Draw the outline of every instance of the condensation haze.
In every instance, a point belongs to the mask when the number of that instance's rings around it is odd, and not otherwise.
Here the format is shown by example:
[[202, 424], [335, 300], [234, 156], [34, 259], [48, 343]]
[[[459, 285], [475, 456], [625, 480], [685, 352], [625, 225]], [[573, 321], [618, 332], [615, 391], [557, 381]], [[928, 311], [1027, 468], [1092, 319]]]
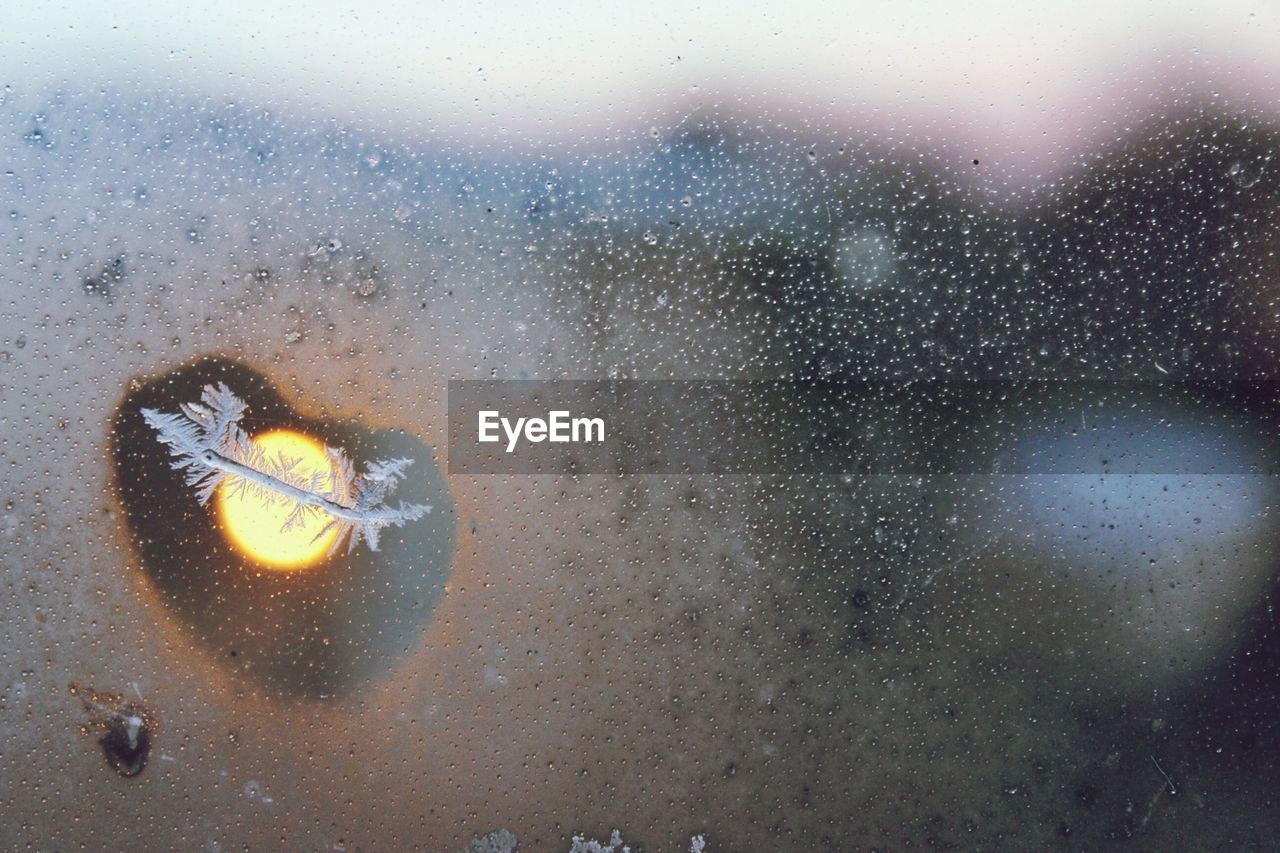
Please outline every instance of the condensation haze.
[[[710, 850], [1091, 849], [1277, 849], [1280, 495], [1275, 478], [1280, 266], [1280, 21], [1272, 5], [1116, 3], [1031, 12], [990, 4], [698, 7], [449, 7], [221, 4], [199, 12], [85, 3], [40, 6], [0, 36], [0, 574], [0, 845], [7, 849], [463, 850], [474, 837], [508, 829], [523, 851], [557, 850], [619, 830], [637, 850], [685, 850], [699, 834]], [[955, 428], [994, 456], [1081, 453], [1098, 473], [897, 478], [844, 471], [725, 476], [460, 476], [447, 471], [446, 386], [449, 379], [885, 379], [1260, 382], [1261, 392], [1219, 398], [1170, 393], [1116, 403], [1071, 391], [1033, 403], [1047, 421], [975, 404]], [[120, 426], [167, 384], [226, 375], [300, 423], [418, 457], [409, 494], [436, 507], [428, 526], [392, 535], [385, 560], [311, 587], [306, 575], [262, 576], [211, 544], [208, 586], [173, 586], [169, 551], [199, 571], [194, 499], [140, 529], [137, 508], [181, 502], [130, 479], [157, 449]], [[872, 453], [929, 461], [945, 451], [915, 436], [899, 412], [793, 401]], [[1111, 458], [1156, 458], [1139, 474], [1109, 471]], [[725, 443], [758, 440], [724, 425]]]

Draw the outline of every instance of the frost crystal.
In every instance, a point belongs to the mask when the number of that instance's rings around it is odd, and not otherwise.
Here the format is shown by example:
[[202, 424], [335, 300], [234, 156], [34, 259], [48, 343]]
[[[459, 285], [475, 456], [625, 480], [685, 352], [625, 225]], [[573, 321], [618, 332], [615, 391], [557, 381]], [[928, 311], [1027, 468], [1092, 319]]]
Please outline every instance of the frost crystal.
[[624, 844], [619, 830], [614, 829], [607, 844], [591, 839], [586, 839], [581, 836], [573, 836], [571, 840], [571, 848], [570, 853], [630, 853], [630, 847]]
[[516, 836], [508, 830], [502, 829], [480, 837], [473, 838], [467, 847], [462, 853], [515, 853], [518, 847], [518, 841]]
[[402, 458], [370, 462], [359, 476], [342, 449], [326, 448], [332, 486], [325, 487], [328, 479], [322, 471], [307, 476], [296, 470], [300, 460], [266, 454], [239, 425], [248, 406], [223, 383], [203, 386], [202, 403], [181, 404], [181, 414], [165, 413], [143, 407], [141, 413], [148, 424], [158, 432], [158, 440], [170, 447], [174, 470], [185, 470], [187, 484], [193, 487], [202, 507], [224, 482], [232, 494], [249, 493], [268, 503], [282, 502], [293, 507], [282, 528], [287, 531], [314, 516], [327, 516], [329, 522], [317, 533], [317, 538], [336, 528], [338, 534], [329, 553], [336, 551], [345, 539], [350, 553], [363, 538], [376, 552], [380, 531], [387, 526], [401, 526], [430, 512], [431, 506], [415, 504], [385, 505], [385, 501], [414, 460]]
[[[576, 835], [572, 837], [570, 853], [631, 853], [631, 847], [625, 844], [620, 831], [616, 829], [611, 832], [610, 840], [606, 843]], [[706, 849], [706, 841], [702, 835], [696, 835], [691, 838], [690, 853], [703, 853]]]

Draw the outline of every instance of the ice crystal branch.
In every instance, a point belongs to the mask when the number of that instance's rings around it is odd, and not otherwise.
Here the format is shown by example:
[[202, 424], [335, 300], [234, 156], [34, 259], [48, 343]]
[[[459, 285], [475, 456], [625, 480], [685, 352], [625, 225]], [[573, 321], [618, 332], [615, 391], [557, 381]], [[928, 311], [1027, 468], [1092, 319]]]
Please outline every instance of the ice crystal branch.
[[[515, 834], [505, 828], [482, 836], [474, 837], [462, 853], [516, 853], [520, 844]], [[614, 829], [608, 842], [602, 842], [577, 835], [572, 836], [570, 853], [631, 853], [631, 847], [624, 844], [620, 830]], [[707, 843], [702, 835], [694, 835], [690, 841], [690, 853], [707, 853]]]
[[187, 484], [194, 488], [200, 504], [205, 505], [221, 484], [233, 494], [249, 493], [268, 503], [284, 503], [291, 508], [282, 530], [288, 530], [317, 515], [329, 519], [316, 538], [336, 529], [338, 534], [329, 553], [334, 553], [345, 539], [351, 552], [363, 538], [376, 551], [381, 530], [388, 526], [401, 526], [430, 512], [430, 506], [417, 504], [386, 505], [385, 501], [414, 460], [402, 458], [370, 462], [359, 475], [342, 449], [325, 448], [331, 471], [306, 474], [297, 470], [300, 460], [267, 453], [239, 426], [247, 405], [223, 383], [203, 386], [202, 402], [181, 404], [181, 413], [166, 413], [143, 407], [140, 413], [173, 455], [172, 468], [185, 471]]

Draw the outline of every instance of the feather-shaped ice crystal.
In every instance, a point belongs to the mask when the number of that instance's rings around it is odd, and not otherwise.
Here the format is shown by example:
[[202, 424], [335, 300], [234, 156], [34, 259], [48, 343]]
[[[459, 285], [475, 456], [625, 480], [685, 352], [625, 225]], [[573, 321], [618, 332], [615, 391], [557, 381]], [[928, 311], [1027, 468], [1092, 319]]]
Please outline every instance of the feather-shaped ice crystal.
[[283, 530], [302, 523], [311, 514], [329, 518], [317, 538], [336, 528], [338, 534], [329, 553], [334, 553], [345, 539], [351, 552], [363, 538], [376, 552], [381, 529], [422, 518], [432, 507], [418, 504], [387, 505], [385, 501], [414, 460], [401, 458], [371, 462], [359, 475], [342, 449], [326, 448], [333, 480], [329, 488], [322, 473], [305, 476], [297, 471], [298, 460], [266, 454], [239, 425], [248, 406], [223, 383], [203, 386], [202, 402], [182, 404], [180, 413], [166, 413], [143, 407], [140, 413], [173, 455], [172, 468], [185, 471], [187, 484], [192, 486], [201, 505], [205, 505], [220, 485], [250, 493], [268, 503], [283, 502], [292, 507]]

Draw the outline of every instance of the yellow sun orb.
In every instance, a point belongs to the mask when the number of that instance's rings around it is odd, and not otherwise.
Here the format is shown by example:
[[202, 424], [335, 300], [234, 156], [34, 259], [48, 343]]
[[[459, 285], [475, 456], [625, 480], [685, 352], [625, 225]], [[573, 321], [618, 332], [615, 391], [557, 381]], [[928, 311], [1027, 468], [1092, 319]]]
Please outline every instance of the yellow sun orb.
[[[311, 567], [326, 557], [338, 534], [334, 528], [317, 537], [331, 517], [322, 512], [308, 513], [301, 523], [286, 531], [282, 530], [294, 506], [291, 502], [279, 500], [270, 502], [248, 490], [239, 490], [233, 477], [219, 485], [216, 495], [219, 516], [224, 533], [236, 548], [262, 566], [275, 570], [287, 571]], [[273, 459], [281, 455], [287, 460], [299, 460], [294, 472], [309, 479], [315, 471], [322, 474], [322, 490], [330, 490], [333, 485], [332, 471], [323, 444], [304, 434], [280, 428], [255, 436], [251, 440]]]

